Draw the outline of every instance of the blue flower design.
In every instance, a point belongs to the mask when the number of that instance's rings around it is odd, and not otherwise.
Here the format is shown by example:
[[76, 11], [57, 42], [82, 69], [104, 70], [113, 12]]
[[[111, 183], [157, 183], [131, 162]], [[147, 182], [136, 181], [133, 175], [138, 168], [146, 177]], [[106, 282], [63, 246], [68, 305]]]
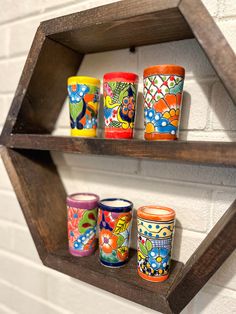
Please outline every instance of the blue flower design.
[[70, 102], [70, 103], [75, 104], [80, 102], [86, 93], [87, 94], [89, 92], [89, 88], [86, 85], [82, 84], [77, 84], [73, 85], [69, 85], [68, 87], [68, 91]]
[[177, 130], [177, 127], [170, 123], [170, 120], [167, 119], [163, 117], [163, 116], [160, 112], [156, 112], [155, 110], [151, 108], [152, 109], [146, 109], [144, 110], [145, 118], [145, 123], [149, 123], [149, 122], [153, 124], [156, 132], [161, 133], [165, 133], [176, 134]]
[[82, 250], [83, 249], [83, 245], [81, 241], [82, 240], [76, 239], [78, 240], [74, 242], [74, 248], [78, 250]]
[[96, 226], [95, 226], [92, 228], [87, 229], [84, 233], [80, 235], [74, 243], [74, 248], [78, 250], [83, 250], [85, 244], [87, 244], [90, 239], [95, 235], [96, 231]]
[[107, 119], [112, 116], [112, 113], [113, 109], [109, 108], [108, 108], [104, 106], [104, 115], [106, 119]]
[[155, 247], [149, 252], [148, 257], [148, 258], [151, 268], [155, 270], [160, 269], [165, 269], [166, 266], [169, 265], [170, 257], [170, 251], [166, 248], [159, 248]]
[[161, 117], [159, 119], [154, 122], [155, 129], [157, 132], [164, 133], [176, 134], [177, 129], [174, 125], [170, 124], [169, 120], [165, 118]]
[[94, 101], [94, 103], [99, 102], [100, 98], [99, 90], [97, 89], [94, 95], [93, 103]]
[[155, 116], [155, 110], [153, 109], [147, 109], [144, 111], [145, 117], [147, 122], [152, 122], [154, 120]]

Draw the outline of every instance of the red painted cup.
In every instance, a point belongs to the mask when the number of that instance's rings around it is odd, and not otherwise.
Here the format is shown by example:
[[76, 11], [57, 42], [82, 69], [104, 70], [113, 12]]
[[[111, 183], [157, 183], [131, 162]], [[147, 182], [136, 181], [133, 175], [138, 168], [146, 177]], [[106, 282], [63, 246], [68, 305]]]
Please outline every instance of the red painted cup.
[[133, 138], [133, 133], [135, 117], [135, 113], [137, 97], [137, 93], [138, 75], [133, 73], [121, 72], [114, 72], [105, 74], [103, 80], [104, 106], [105, 135], [105, 138], [124, 138], [128, 139]]
[[98, 209], [98, 204], [99, 198], [96, 194], [86, 193], [78, 193], [67, 196], [68, 223], [68, 233], [69, 247], [69, 251], [72, 255], [79, 256], [87, 256], [92, 254], [96, 248], [97, 241], [96, 236], [97, 215]]

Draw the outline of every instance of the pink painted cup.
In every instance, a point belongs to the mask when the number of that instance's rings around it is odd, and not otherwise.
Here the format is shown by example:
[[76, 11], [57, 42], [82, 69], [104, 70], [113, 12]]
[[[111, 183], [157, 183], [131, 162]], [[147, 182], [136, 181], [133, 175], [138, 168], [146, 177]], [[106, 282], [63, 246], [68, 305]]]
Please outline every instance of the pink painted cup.
[[95, 251], [97, 242], [96, 236], [96, 232], [98, 204], [99, 198], [96, 194], [88, 193], [78, 193], [67, 196], [68, 223], [68, 231], [69, 251], [72, 255], [77, 256], [86, 256], [90, 255]]

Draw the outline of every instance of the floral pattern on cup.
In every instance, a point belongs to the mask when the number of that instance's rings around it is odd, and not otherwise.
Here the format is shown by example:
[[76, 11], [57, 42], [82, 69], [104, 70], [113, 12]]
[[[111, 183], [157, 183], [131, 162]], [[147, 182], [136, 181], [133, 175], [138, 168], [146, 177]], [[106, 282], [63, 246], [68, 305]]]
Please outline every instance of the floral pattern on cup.
[[135, 118], [135, 114], [137, 95], [137, 85], [138, 75], [131, 73], [120, 72], [118, 73], [109, 73], [104, 75], [104, 83], [103, 87], [104, 97], [104, 111], [105, 133], [105, 137], [110, 138], [132, 138]]
[[[180, 117], [182, 97], [184, 79], [184, 75], [177, 75], [173, 74], [165, 75], [150, 73], [151, 74], [144, 77], [144, 113], [145, 135], [145, 139], [149, 140], [162, 139], [167, 139], [171, 140], [178, 138], [178, 129]], [[148, 69], [144, 70], [148, 73]], [[157, 70], [158, 73], [158, 66], [156, 66]]]
[[68, 79], [68, 86], [69, 104], [70, 114], [71, 136], [82, 136], [91, 137], [96, 136], [97, 122], [98, 109], [99, 105], [100, 93], [100, 82], [99, 80], [87, 77], [72, 77]]
[[99, 209], [98, 219], [99, 233], [99, 243], [100, 259], [102, 263], [106, 266], [119, 267], [125, 264], [128, 258], [129, 246], [129, 242], [130, 228], [132, 216], [131, 211], [127, 212], [112, 212], [101, 209]]
[[68, 231], [69, 249], [72, 254], [80, 256], [86, 255], [86, 252], [90, 252], [94, 250], [96, 245], [96, 234], [97, 212], [97, 208], [88, 210], [67, 206], [68, 214]]
[[141, 277], [146, 280], [155, 282], [167, 280], [170, 270], [171, 253], [175, 219], [175, 211], [169, 208], [157, 206], [144, 206], [139, 208], [137, 214], [137, 219], [138, 239], [137, 243], [138, 265], [138, 272]]

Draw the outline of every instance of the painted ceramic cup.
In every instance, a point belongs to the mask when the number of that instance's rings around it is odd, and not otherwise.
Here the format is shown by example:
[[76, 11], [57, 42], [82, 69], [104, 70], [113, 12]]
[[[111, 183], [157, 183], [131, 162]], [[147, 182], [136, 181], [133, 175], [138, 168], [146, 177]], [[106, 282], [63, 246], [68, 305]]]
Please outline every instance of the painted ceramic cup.
[[99, 242], [100, 260], [103, 265], [110, 267], [119, 267], [125, 265], [128, 259], [129, 247], [129, 240], [131, 224], [132, 216], [132, 210], [133, 206], [132, 202], [122, 199], [109, 198], [111, 199], [104, 199], [99, 202], [98, 226], [99, 230]]
[[175, 65], [157, 65], [144, 69], [144, 116], [145, 134], [144, 136], [146, 140], [176, 140], [178, 136], [178, 127], [180, 119], [180, 115], [182, 99], [185, 70], [183, 67]]
[[100, 80], [90, 77], [80, 76], [69, 77], [68, 82], [69, 106], [70, 112], [71, 136], [96, 137], [97, 121], [100, 93]]
[[138, 77], [135, 73], [117, 72], [109, 73], [104, 75], [103, 83], [104, 101], [104, 110], [105, 132], [105, 138], [133, 138], [133, 133], [135, 117], [135, 113], [137, 96], [137, 89]]
[[157, 206], [145, 206], [138, 209], [137, 214], [138, 241], [137, 245], [138, 263], [138, 274], [144, 279], [149, 281], [158, 282], [166, 280], [169, 275], [171, 256], [172, 241], [175, 221], [175, 211], [169, 208]]
[[90, 255], [94, 252], [97, 243], [96, 234], [97, 216], [99, 196], [89, 193], [78, 193], [67, 196], [68, 223], [68, 230], [69, 250], [72, 255], [79, 256], [86, 256]]

